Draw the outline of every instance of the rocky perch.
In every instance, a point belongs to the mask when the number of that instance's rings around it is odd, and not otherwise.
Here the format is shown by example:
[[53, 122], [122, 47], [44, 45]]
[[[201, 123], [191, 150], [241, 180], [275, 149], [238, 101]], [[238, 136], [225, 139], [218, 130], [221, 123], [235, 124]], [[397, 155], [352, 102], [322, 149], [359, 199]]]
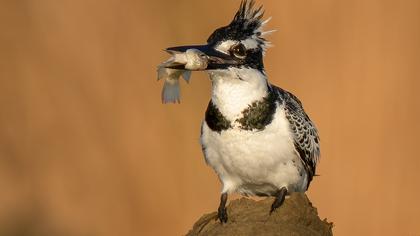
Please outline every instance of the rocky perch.
[[308, 235], [315, 236], [332, 235], [332, 231], [333, 223], [329, 223], [326, 219], [322, 220], [318, 217], [317, 209], [313, 207], [306, 195], [302, 193], [294, 193], [284, 201], [283, 205], [270, 215], [269, 211], [274, 198], [267, 198], [260, 201], [244, 198], [232, 201], [227, 208], [228, 216], [228, 223], [222, 224], [217, 219], [217, 213], [215, 212], [203, 215], [194, 225], [192, 229], [188, 232], [187, 236], [203, 235], [215, 235], [219, 236], [228, 235], [264, 235], [271, 236]]

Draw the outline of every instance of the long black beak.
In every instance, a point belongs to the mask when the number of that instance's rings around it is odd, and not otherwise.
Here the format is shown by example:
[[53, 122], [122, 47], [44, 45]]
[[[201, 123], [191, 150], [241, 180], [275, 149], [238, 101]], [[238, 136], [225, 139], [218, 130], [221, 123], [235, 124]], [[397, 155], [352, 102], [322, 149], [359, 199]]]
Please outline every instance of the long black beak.
[[[208, 63], [206, 70], [224, 69], [230, 66], [231, 65], [238, 64], [238, 61], [237, 61], [229, 55], [226, 54], [218, 51], [214, 49], [211, 45], [193, 45], [189, 46], [185, 46], [171, 47], [166, 49], [167, 52], [171, 54], [179, 53], [183, 53], [185, 52], [189, 49], [195, 49], [200, 51], [207, 57]], [[176, 64], [174, 65], [170, 65], [166, 66], [167, 68], [178, 69], [185, 69], [184, 65], [180, 64]]]

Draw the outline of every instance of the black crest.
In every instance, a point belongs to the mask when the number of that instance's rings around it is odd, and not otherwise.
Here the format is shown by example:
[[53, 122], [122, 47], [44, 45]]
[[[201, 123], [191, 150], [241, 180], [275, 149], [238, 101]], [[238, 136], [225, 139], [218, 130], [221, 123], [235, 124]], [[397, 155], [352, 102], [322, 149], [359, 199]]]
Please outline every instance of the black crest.
[[217, 42], [230, 39], [231, 40], [242, 40], [250, 37], [255, 35], [255, 39], [261, 41], [262, 43], [266, 40], [259, 36], [263, 35], [262, 34], [261, 29], [264, 23], [262, 19], [264, 13], [262, 4], [259, 8], [254, 8], [255, 2], [254, 0], [242, 0], [240, 7], [231, 23], [228, 25], [215, 30], [213, 34], [209, 37], [207, 41], [209, 44], [213, 44]]

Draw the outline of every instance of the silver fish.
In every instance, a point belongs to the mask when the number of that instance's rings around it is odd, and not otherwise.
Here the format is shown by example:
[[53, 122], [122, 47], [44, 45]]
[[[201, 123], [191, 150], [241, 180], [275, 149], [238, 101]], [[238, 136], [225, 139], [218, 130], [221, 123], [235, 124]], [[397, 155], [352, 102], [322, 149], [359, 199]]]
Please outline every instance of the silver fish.
[[[158, 80], [163, 79], [165, 80], [162, 91], [162, 95], [161, 95], [163, 103], [180, 103], [180, 93], [179, 78], [182, 76], [187, 83], [189, 82], [191, 75], [191, 70], [202, 70], [206, 69], [208, 64], [208, 60], [206, 56], [200, 51], [196, 49], [190, 49], [183, 53], [168, 51], [172, 56], [172, 57], [158, 66]], [[168, 67], [180, 66], [186, 69], [173, 69]]]

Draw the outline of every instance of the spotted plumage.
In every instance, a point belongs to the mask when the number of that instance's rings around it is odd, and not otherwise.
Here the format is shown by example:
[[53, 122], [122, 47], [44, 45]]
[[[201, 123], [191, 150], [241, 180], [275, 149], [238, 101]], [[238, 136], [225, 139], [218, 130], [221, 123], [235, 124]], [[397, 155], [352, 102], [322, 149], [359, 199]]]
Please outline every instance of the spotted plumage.
[[303, 109], [302, 104], [298, 98], [291, 93], [284, 90], [276, 86], [272, 86], [281, 99], [284, 103], [286, 117], [290, 124], [293, 135], [295, 148], [296, 148], [308, 174], [308, 182], [307, 189], [314, 175], [315, 175], [316, 165], [319, 159], [320, 153], [320, 149], [318, 132], [315, 126]]
[[307, 190], [315, 173], [320, 154], [319, 139], [317, 129], [304, 110], [302, 105], [298, 98], [291, 93], [269, 83], [264, 67], [263, 58], [270, 43], [263, 37], [269, 33], [261, 28], [268, 22], [262, 20], [263, 14], [262, 7], [254, 8], [255, 2], [244, 0], [229, 25], [217, 29], [209, 38], [207, 45], [184, 46], [168, 48], [171, 51], [184, 52], [189, 49], [201, 50], [209, 62], [206, 70], [209, 74], [212, 85], [211, 99], [207, 108], [201, 128], [201, 135], [200, 140], [206, 163], [213, 168], [222, 183], [221, 198], [218, 210], [218, 217], [223, 224], [229, 219], [225, 206], [228, 194], [236, 192], [244, 195], [273, 196], [277, 199], [272, 203], [271, 212], [281, 206], [286, 195], [292, 192], [303, 192]]
[[[219, 133], [226, 130], [235, 128], [232, 124], [236, 124], [237, 129], [248, 131], [262, 131], [265, 127], [271, 123], [277, 109], [282, 109], [289, 124], [295, 150], [299, 155], [302, 165], [307, 173], [307, 184], [305, 190], [307, 189], [315, 174], [316, 167], [320, 154], [319, 138], [317, 129], [303, 109], [302, 104], [298, 98], [289, 92], [273, 85], [269, 84], [267, 95], [260, 100], [253, 102], [241, 112], [241, 117], [233, 121], [229, 121], [210, 100], [206, 113], [205, 120], [206, 125], [214, 132]], [[202, 144], [204, 150], [206, 145]], [[204, 135], [202, 130], [201, 135]]]

